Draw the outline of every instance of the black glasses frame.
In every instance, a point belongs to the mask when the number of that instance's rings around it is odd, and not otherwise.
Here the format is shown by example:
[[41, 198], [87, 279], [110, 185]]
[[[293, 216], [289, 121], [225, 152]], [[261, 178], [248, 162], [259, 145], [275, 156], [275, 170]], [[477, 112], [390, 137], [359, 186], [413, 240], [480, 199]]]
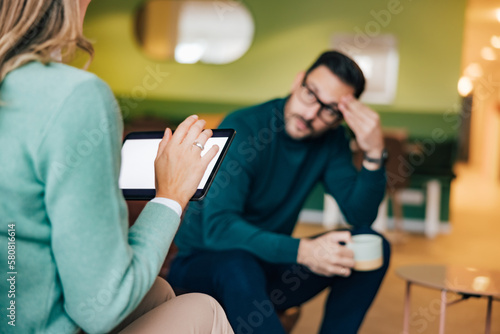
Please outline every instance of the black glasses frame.
[[[321, 119], [324, 123], [329, 124], [334, 124], [334, 123], [343, 119], [343, 116], [338, 107], [338, 103], [335, 103], [327, 104], [321, 101], [311, 88], [310, 89], [306, 82], [307, 75], [303, 80], [301, 84], [301, 87], [306, 88], [309, 93], [313, 95], [316, 101], [320, 106], [320, 107], [317, 112], [317, 117]], [[324, 111], [328, 112], [330, 115], [334, 115], [336, 116], [335, 120], [331, 121], [330, 122], [324, 119]]]

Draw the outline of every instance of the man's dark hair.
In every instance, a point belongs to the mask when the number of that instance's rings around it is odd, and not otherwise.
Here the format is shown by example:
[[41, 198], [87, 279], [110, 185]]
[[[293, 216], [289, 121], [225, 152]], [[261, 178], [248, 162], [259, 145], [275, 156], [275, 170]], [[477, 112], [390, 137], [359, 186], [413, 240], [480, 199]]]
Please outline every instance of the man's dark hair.
[[349, 57], [337, 51], [327, 51], [320, 55], [318, 59], [310, 66], [306, 73], [306, 76], [317, 67], [324, 65], [344, 83], [353, 87], [355, 91], [354, 95], [357, 99], [361, 95], [365, 87], [365, 78], [359, 66]]

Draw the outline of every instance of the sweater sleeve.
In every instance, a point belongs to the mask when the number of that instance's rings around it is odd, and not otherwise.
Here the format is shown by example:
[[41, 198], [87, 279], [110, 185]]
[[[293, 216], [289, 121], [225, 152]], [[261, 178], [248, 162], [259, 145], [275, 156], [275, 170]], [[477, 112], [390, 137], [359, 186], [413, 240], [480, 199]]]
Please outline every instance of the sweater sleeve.
[[349, 143], [345, 135], [343, 128], [339, 128], [339, 131], [336, 131], [334, 140], [338, 143], [332, 151], [330, 161], [326, 168], [323, 181], [327, 192], [333, 196], [337, 202], [348, 223], [356, 227], [370, 226], [376, 218], [378, 212], [378, 208], [384, 196], [386, 181], [385, 172], [385, 168], [373, 171], [368, 170], [363, 167], [358, 173], [352, 163], [352, 154], [349, 147]]
[[133, 227], [129, 231], [126, 205], [118, 185], [122, 128], [122, 122], [116, 102], [108, 86], [92, 75], [78, 83], [60, 106], [42, 137], [38, 150], [38, 169], [41, 182], [45, 183], [45, 201], [46, 211], [51, 224], [51, 245], [59, 279], [63, 290], [65, 310], [77, 325], [90, 334], [108, 332], [113, 328], [138, 305], [152, 285], [159, 271], [179, 223], [179, 218], [174, 211], [159, 203], [148, 203]]
[[261, 163], [258, 154], [252, 155], [244, 154], [251, 144], [251, 133], [244, 124], [235, 124], [227, 119], [219, 127], [224, 128], [236, 128], [238, 132], [214, 181], [213, 185], [202, 204], [195, 205], [186, 213], [195, 217], [188, 217], [196, 220], [201, 219], [203, 244], [210, 249], [217, 250], [243, 249], [266, 261], [274, 263], [296, 263], [299, 240], [288, 235], [273, 232], [248, 221], [245, 215], [245, 208], [252, 186], [252, 179], [258, 176], [257, 166]]

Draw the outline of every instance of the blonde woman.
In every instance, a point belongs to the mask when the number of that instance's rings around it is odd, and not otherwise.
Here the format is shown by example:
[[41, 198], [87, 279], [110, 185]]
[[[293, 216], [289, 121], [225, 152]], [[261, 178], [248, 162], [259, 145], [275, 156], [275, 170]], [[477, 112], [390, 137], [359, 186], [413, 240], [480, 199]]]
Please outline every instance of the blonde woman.
[[92, 56], [92, 45], [82, 37], [82, 22], [89, 0], [0, 0], [0, 260], [3, 276], [0, 282], [0, 333], [105, 333], [112, 332], [135, 333], [233, 333], [219, 304], [209, 296], [198, 294], [175, 297], [168, 283], [156, 277], [179, 223], [180, 214], [195, 190], [209, 162], [217, 150], [210, 151], [202, 159], [195, 140], [204, 144], [211, 135], [211, 130], [202, 131], [205, 123], [194, 116], [188, 117], [178, 128], [174, 135], [168, 128], [160, 145], [155, 163], [157, 188], [157, 197], [148, 204], [132, 228], [128, 229], [126, 206], [118, 185], [122, 123], [114, 98], [108, 86], [94, 75], [58, 62], [59, 58], [68, 60], [78, 47]]

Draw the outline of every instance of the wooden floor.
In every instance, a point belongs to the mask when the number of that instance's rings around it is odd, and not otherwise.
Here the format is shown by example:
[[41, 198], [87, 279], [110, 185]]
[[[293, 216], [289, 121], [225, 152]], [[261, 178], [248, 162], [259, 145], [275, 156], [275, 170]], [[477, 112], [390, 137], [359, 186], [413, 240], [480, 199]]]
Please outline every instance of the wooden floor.
[[[405, 243], [393, 245], [390, 267], [375, 301], [366, 317], [360, 332], [362, 334], [402, 334], [404, 290], [405, 282], [395, 275], [395, 268], [403, 265], [428, 263], [433, 264], [456, 264], [500, 271], [500, 185], [483, 179], [477, 174], [464, 166], [457, 166], [456, 171], [458, 176], [451, 187], [451, 234], [441, 235], [430, 241], [422, 235], [408, 235]], [[484, 327], [487, 303], [485, 298], [477, 299], [473, 298], [448, 307], [446, 317], [446, 333], [459, 334], [469, 334], [484, 333]], [[438, 333], [439, 317], [438, 306], [440, 291], [414, 286], [412, 292], [410, 333], [424, 334], [429, 333]], [[292, 334], [304, 334], [317, 333], [322, 316], [324, 300], [327, 292], [325, 292], [303, 306], [300, 320]], [[310, 235], [323, 231], [321, 226], [299, 224], [295, 232], [297, 236]], [[492, 333], [500, 334], [500, 302], [493, 302]], [[449, 298], [454, 297], [452, 293]]]

